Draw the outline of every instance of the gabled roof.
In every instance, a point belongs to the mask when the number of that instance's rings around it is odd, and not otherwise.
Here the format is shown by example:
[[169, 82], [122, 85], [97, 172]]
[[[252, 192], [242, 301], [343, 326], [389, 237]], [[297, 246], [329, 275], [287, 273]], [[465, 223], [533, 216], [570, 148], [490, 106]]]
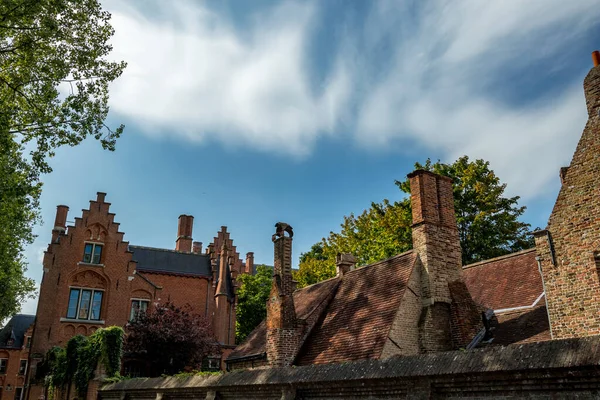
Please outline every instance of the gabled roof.
[[537, 263], [535, 249], [529, 249], [469, 265], [463, 267], [463, 276], [466, 284], [474, 300], [480, 304], [496, 311], [519, 307], [533, 306], [543, 293], [543, 286]]
[[334, 298], [330, 302], [321, 319], [314, 328], [301, 349], [296, 361], [296, 365], [302, 365], [352, 361], [379, 357], [399, 307], [417, 258], [417, 253], [410, 251], [385, 260], [347, 272], [343, 277]]
[[[19, 314], [15, 314], [9, 321], [4, 328], [0, 329], [0, 348], [21, 348], [24, 343], [24, 337], [25, 333], [34, 322], [35, 318], [35, 315]], [[7, 342], [11, 339], [15, 340], [12, 345], [8, 345]]]
[[129, 250], [133, 253], [132, 260], [137, 262], [136, 269], [142, 272], [173, 274], [193, 276], [212, 276], [210, 261], [210, 256], [206, 254], [201, 254], [181, 252], [173, 250], [146, 247], [130, 245]]
[[[305, 287], [294, 292], [294, 303], [297, 317], [301, 319], [307, 319], [315, 312], [317, 308], [330, 294], [339, 284], [340, 278], [337, 277]], [[265, 354], [266, 350], [266, 322], [263, 320], [249, 335], [243, 343], [236, 347], [234, 351], [229, 355], [228, 359], [233, 359], [243, 357], [248, 357]]]

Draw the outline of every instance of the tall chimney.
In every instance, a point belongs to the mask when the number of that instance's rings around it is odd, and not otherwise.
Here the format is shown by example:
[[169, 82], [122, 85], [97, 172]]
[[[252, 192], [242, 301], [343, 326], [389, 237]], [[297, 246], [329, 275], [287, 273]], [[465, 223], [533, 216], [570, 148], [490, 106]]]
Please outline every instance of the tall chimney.
[[425, 170], [418, 170], [409, 174], [411, 193], [411, 202], [413, 221], [412, 227], [413, 249], [418, 252], [423, 268], [423, 294], [424, 314], [421, 320], [421, 350], [425, 352], [448, 350], [452, 348], [451, 333], [450, 329], [451, 319], [450, 313], [452, 300], [448, 284], [461, 280], [461, 249], [454, 208], [452, 180]]
[[349, 253], [339, 253], [336, 257], [336, 261], [337, 275], [341, 277], [351, 270], [353, 270], [356, 264], [356, 259], [353, 254]]
[[224, 240], [219, 257], [219, 276], [217, 286], [215, 292], [215, 310], [213, 323], [215, 336], [220, 343], [224, 344], [228, 344], [228, 336], [227, 332], [229, 317], [229, 302], [227, 286], [228, 261], [228, 249]]
[[249, 252], [246, 254], [245, 271], [245, 272], [249, 274], [253, 274], [254, 270], [254, 254], [253, 252]]
[[192, 236], [193, 220], [193, 216], [189, 215], [180, 215], [178, 222], [178, 236], [176, 242], [176, 250], [184, 252], [191, 252], [192, 248]]
[[597, 89], [600, 85], [600, 52], [594, 51], [592, 55], [594, 66], [584, 80], [584, 90], [589, 117], [592, 118], [600, 116], [599, 112], [600, 110], [600, 90]]
[[57, 208], [55, 219], [54, 227], [52, 231], [52, 242], [56, 242], [60, 234], [64, 234], [66, 230], [66, 223], [69, 207], [65, 205], [58, 205]]
[[201, 254], [202, 252], [202, 247], [203, 243], [202, 242], [194, 241], [192, 245], [192, 252], [197, 254]]
[[266, 349], [269, 366], [287, 366], [291, 365], [297, 353], [301, 338], [301, 333], [298, 325], [293, 298], [293, 284], [291, 266], [292, 242], [293, 231], [291, 226], [285, 223], [279, 222], [275, 225], [276, 233], [271, 237], [274, 244], [274, 265], [272, 286], [267, 305], [267, 342]]

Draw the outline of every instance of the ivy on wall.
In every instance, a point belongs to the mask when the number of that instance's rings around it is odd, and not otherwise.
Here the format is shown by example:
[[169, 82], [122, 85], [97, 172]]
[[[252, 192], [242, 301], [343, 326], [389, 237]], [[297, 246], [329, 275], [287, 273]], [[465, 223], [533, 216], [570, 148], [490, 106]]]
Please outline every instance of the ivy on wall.
[[88, 337], [77, 335], [69, 339], [65, 348], [55, 347], [47, 352], [42, 362], [38, 367], [36, 379], [43, 381], [52, 393], [58, 389], [62, 391], [66, 389], [68, 393], [73, 382], [79, 395], [84, 397], [87, 392], [89, 381], [94, 377], [94, 373], [99, 364], [103, 366], [108, 379], [118, 377], [121, 365], [122, 352], [124, 332], [122, 328], [117, 326], [100, 329]]

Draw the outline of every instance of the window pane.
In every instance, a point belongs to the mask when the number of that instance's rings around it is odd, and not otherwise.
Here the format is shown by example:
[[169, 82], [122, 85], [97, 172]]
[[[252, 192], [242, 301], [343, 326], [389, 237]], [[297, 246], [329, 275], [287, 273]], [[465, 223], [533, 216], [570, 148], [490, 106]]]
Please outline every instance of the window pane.
[[15, 400], [22, 400], [22, 398], [23, 388], [16, 388], [15, 391]]
[[71, 289], [70, 294], [68, 309], [67, 318], [77, 318], [77, 308], [79, 297], [80, 290], [78, 289]]
[[102, 297], [103, 293], [100, 291], [95, 291], [93, 297], [91, 312], [91, 319], [94, 320], [99, 320], [100, 318], [101, 305], [102, 301]]
[[6, 359], [0, 359], [0, 374], [4, 374], [6, 373], [7, 363], [8, 360]]
[[24, 375], [26, 371], [27, 365], [27, 360], [20, 360], [19, 375]]
[[90, 243], [86, 244], [85, 245], [83, 262], [90, 263], [92, 258], [93, 244], [88, 244]]
[[139, 301], [137, 300], [132, 300], [131, 304], [130, 321], [131, 321], [135, 320], [139, 307]]
[[82, 290], [81, 293], [81, 298], [79, 307], [78, 318], [81, 319], [88, 319], [91, 296], [91, 291], [87, 290]]
[[96, 244], [94, 248], [93, 259], [93, 261], [91, 261], [95, 264], [99, 264], [100, 263], [102, 248], [102, 246]]

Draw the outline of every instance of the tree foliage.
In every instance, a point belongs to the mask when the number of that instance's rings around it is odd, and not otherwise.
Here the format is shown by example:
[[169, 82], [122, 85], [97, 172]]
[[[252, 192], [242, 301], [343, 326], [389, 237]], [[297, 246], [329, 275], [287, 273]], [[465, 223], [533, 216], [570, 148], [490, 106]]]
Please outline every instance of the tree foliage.
[[149, 308], [145, 313], [140, 313], [136, 319], [128, 324], [126, 329], [127, 333], [125, 344], [125, 350], [128, 356], [144, 362], [147, 367], [146, 376], [158, 376], [162, 374], [172, 375], [183, 370], [187, 367], [194, 369], [200, 369], [204, 357], [218, 354], [220, 350], [217, 342], [213, 335], [209, 322], [205, 317], [194, 313], [189, 305], [180, 308], [169, 302]]
[[268, 299], [272, 283], [272, 269], [263, 265], [258, 265], [254, 275], [248, 274], [242, 274], [238, 276], [238, 280], [241, 284], [238, 290], [238, 303], [236, 309], [236, 342], [241, 343], [260, 322], [266, 318], [266, 303]]
[[[417, 162], [414, 168], [427, 170], [453, 178], [454, 201], [464, 265], [533, 247], [533, 239], [530, 233], [530, 225], [519, 220], [526, 208], [518, 205], [519, 196], [505, 197], [504, 192], [506, 187], [489, 167], [489, 162], [482, 160], [471, 161], [465, 155], [449, 165], [439, 162], [434, 163], [429, 159], [423, 164]], [[412, 221], [410, 198], [406, 196], [403, 200], [392, 203], [386, 199], [379, 203], [372, 203], [370, 208], [357, 216], [353, 214], [345, 217], [339, 233], [331, 232], [329, 236], [313, 246], [310, 251], [301, 255], [299, 269], [294, 278], [299, 281], [299, 286], [305, 286], [335, 276], [335, 258], [338, 253], [351, 253], [355, 255], [358, 265], [366, 265], [392, 256], [408, 250], [412, 248], [411, 225]], [[410, 186], [409, 179], [394, 182], [405, 194], [410, 194]]]
[[110, 14], [102, 10], [98, 0], [3, 0], [0, 4], [0, 319], [18, 311], [20, 302], [34, 289], [33, 282], [23, 276], [26, 266], [23, 257], [23, 248], [33, 240], [32, 226], [39, 221], [38, 204], [41, 190], [40, 175], [51, 171], [48, 161], [58, 147], [65, 145], [75, 146], [87, 137], [93, 137], [99, 140], [104, 148], [113, 150], [117, 139], [123, 131], [122, 125], [112, 130], [105, 123], [108, 112], [108, 88], [110, 83], [122, 73], [126, 63], [109, 61], [108, 56], [112, 49], [109, 40], [114, 31], [109, 23]]

